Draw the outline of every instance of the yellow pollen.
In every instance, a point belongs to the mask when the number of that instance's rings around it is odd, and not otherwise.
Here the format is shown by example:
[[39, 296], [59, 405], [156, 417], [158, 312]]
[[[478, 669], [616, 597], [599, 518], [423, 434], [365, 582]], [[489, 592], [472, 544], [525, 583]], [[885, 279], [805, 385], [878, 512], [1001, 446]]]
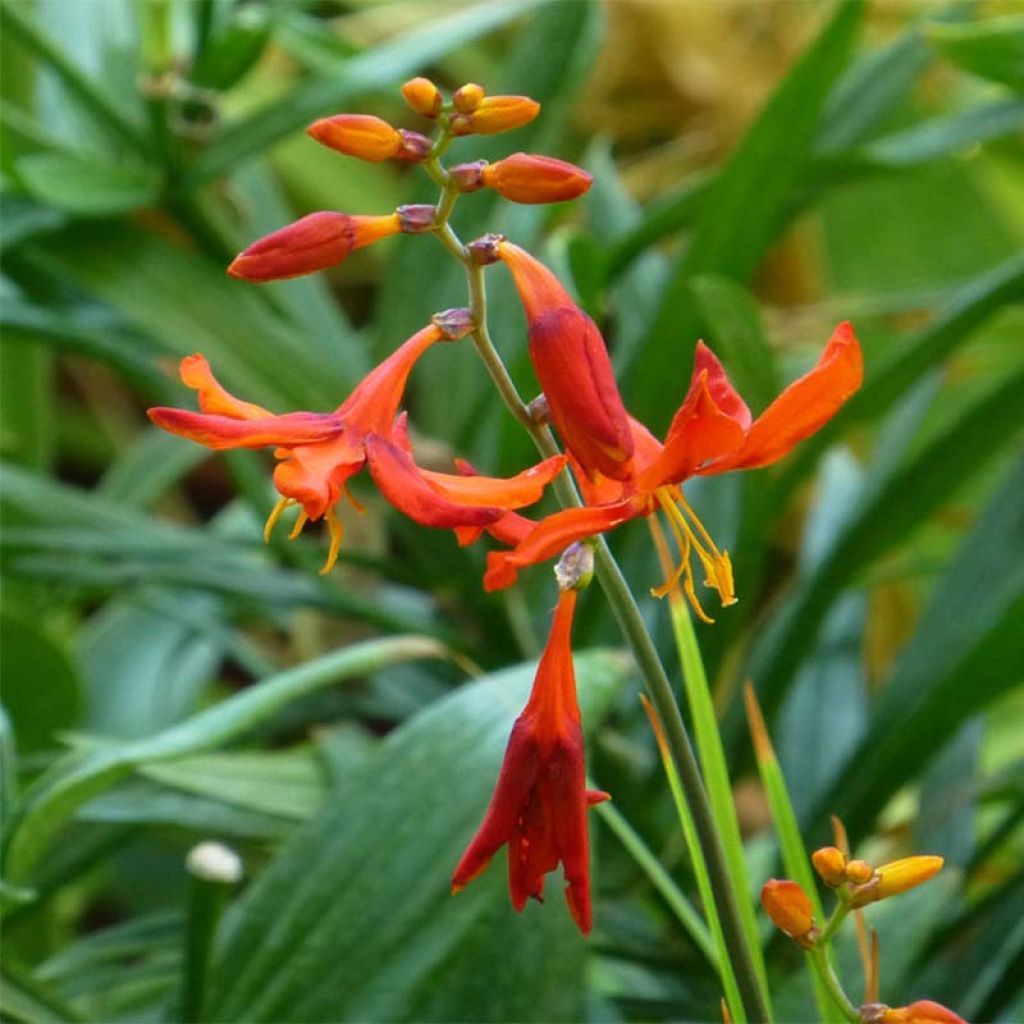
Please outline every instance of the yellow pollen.
[[296, 503], [293, 499], [282, 497], [274, 506], [265, 523], [263, 534], [265, 543], [269, 543], [273, 532], [273, 530], [285, 509], [291, 505]]
[[325, 517], [330, 536], [330, 546], [326, 561], [320, 572], [321, 575], [326, 575], [332, 570], [338, 558], [344, 534], [344, 528], [342, 523], [335, 513], [333, 507], [327, 512]]
[[664, 597], [682, 580], [683, 591], [698, 618], [707, 623], [714, 622], [703, 610], [697, 597], [690, 553], [695, 553], [705, 572], [704, 584], [718, 592], [723, 606], [734, 604], [736, 599], [732, 566], [728, 553], [719, 551], [709, 534], [684, 497], [679, 487], [663, 487], [654, 492], [663, 510], [676, 541], [680, 557], [678, 567], [665, 583], [651, 591], [654, 596]]

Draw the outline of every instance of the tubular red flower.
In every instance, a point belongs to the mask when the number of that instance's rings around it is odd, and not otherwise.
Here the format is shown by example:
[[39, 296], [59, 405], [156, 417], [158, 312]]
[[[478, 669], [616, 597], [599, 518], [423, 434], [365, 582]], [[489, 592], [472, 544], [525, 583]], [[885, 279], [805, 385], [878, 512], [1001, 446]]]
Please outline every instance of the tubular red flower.
[[963, 1019], [953, 1011], [938, 1003], [930, 1000], [919, 1000], [905, 1007], [891, 1008], [883, 1008], [880, 1019], [883, 1024], [968, 1024]]
[[395, 420], [408, 377], [417, 360], [434, 343], [445, 338], [443, 329], [433, 324], [414, 335], [368, 375], [333, 413], [298, 412], [275, 417], [260, 406], [237, 399], [216, 382], [205, 359], [197, 354], [181, 361], [182, 381], [198, 391], [201, 412], [159, 407], [148, 410], [149, 418], [161, 428], [214, 449], [273, 447], [278, 462], [273, 483], [282, 496], [267, 522], [266, 537], [287, 506], [302, 506], [294, 536], [307, 520], [327, 519], [332, 545], [323, 571], [331, 570], [340, 548], [342, 529], [334, 509], [345, 493], [348, 479], [367, 465], [384, 498], [422, 525], [479, 530], [497, 522], [511, 510], [537, 501], [546, 485], [563, 468], [565, 457], [553, 457], [509, 480], [476, 476], [471, 483], [462, 476], [423, 471], [414, 463], [406, 436], [404, 416]]
[[631, 478], [633, 443], [628, 417], [619, 393], [605, 344], [594, 322], [574, 304], [554, 274], [524, 250], [504, 240], [498, 244], [498, 253], [510, 270], [526, 312], [530, 355], [537, 378], [547, 399], [551, 416], [564, 444], [588, 476], [600, 474], [620, 481]]
[[295, 277], [322, 270], [342, 262], [354, 251], [402, 230], [398, 215], [394, 213], [381, 216], [350, 215], [338, 212], [322, 211], [309, 215], [256, 241], [236, 257], [226, 271], [233, 277], [258, 283]]
[[514, 724], [492, 800], [482, 823], [456, 868], [451, 883], [455, 893], [481, 874], [498, 850], [507, 843], [510, 897], [517, 912], [522, 910], [528, 898], [542, 899], [545, 876], [561, 863], [567, 884], [565, 892], [568, 907], [581, 932], [588, 934], [591, 927], [587, 807], [608, 798], [608, 794], [586, 789], [583, 741], [570, 644], [571, 625], [578, 592], [570, 589], [561, 593], [528, 703]]
[[550, 157], [519, 152], [483, 167], [479, 173], [483, 185], [492, 188], [505, 198], [523, 204], [551, 203], [575, 199], [587, 192], [593, 181], [592, 175], [571, 163]]
[[[663, 511], [679, 550], [680, 562], [675, 576], [654, 593], [662, 595], [682, 576], [685, 594], [699, 617], [709, 622], [696, 597], [690, 559], [693, 554], [705, 572], [705, 584], [718, 591], [724, 605], [735, 600], [729, 553], [719, 551], [682, 494], [681, 484], [690, 477], [765, 466], [783, 457], [799, 442], [823, 426], [859, 386], [862, 378], [862, 354], [850, 323], [844, 322], [837, 327], [816, 366], [782, 393], [755, 421], [712, 351], [699, 342], [689, 390], [674, 417], [662, 445], [638, 421], [626, 417], [631, 434], [631, 459], [619, 463], [620, 475], [595, 470], [597, 449], [579, 425], [596, 418], [595, 402], [583, 400], [586, 384], [576, 393], [561, 381], [553, 396], [542, 378], [554, 420], [573, 459], [586, 472], [580, 483], [588, 507], [564, 510], [544, 519], [511, 551], [490, 553], [484, 583], [487, 590], [499, 589], [513, 584], [520, 568], [548, 559], [570, 543], [613, 528], [629, 520]], [[526, 264], [525, 283], [521, 290], [530, 320], [556, 301], [555, 283]]]

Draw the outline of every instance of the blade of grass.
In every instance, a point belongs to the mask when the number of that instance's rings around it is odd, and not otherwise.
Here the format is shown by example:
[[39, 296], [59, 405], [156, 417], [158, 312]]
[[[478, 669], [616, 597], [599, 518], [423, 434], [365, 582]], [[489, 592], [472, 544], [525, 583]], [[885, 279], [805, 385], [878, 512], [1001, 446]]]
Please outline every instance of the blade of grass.
[[640, 698], [651, 723], [682, 829], [700, 897], [709, 925], [719, 967], [719, 974], [733, 1021], [737, 1024], [746, 1024], [747, 1018], [729, 956], [715, 902], [707, 869], [698, 839], [695, 825], [669, 752], [661, 723], [647, 697], [641, 693]]

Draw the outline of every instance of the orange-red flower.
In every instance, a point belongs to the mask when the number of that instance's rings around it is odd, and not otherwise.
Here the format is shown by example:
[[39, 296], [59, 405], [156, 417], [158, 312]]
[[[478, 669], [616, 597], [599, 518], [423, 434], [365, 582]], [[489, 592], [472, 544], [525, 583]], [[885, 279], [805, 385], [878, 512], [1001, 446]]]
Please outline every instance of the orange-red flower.
[[569, 588], [560, 594], [548, 641], [540, 661], [529, 701], [513, 726], [496, 787], [484, 820], [455, 870], [451, 884], [455, 893], [479, 875], [502, 845], [508, 844], [508, 871], [511, 900], [517, 911], [522, 911], [528, 898], [542, 899], [545, 876], [561, 863], [567, 884], [565, 892], [569, 910], [584, 935], [591, 929], [587, 808], [609, 797], [606, 793], [586, 789], [583, 740], [569, 637], [578, 592]]
[[811, 935], [815, 926], [811, 901], [805, 891], [797, 882], [790, 880], [769, 879], [763, 886], [761, 892], [761, 902], [764, 909], [775, 925], [789, 937], [803, 944], [812, 943]]
[[953, 1011], [938, 1003], [930, 1000], [919, 1000], [905, 1007], [891, 1008], [884, 1008], [880, 1018], [882, 1024], [967, 1024], [964, 1020]]
[[294, 504], [302, 507], [291, 536], [296, 537], [306, 522], [325, 518], [332, 540], [323, 573], [334, 567], [344, 532], [335, 510], [350, 477], [366, 466], [382, 494], [396, 508], [423, 525], [445, 528], [484, 527], [496, 522], [509, 510], [536, 502], [548, 482], [562, 469], [564, 458], [551, 458], [509, 479], [453, 475], [422, 470], [413, 462], [403, 418], [395, 419], [408, 377], [418, 358], [433, 344], [447, 336], [434, 324], [416, 333], [370, 373], [335, 411], [328, 413], [300, 412], [275, 416], [262, 407], [235, 398], [216, 381], [205, 358], [198, 354], [183, 359], [180, 370], [183, 382], [197, 391], [201, 412], [159, 407], [148, 411], [151, 420], [163, 429], [215, 449], [272, 447], [279, 461], [274, 473], [274, 484], [282, 496], [268, 519], [265, 532], [267, 539], [283, 511]]
[[[814, 369], [785, 389], [755, 421], [718, 360], [702, 342], [697, 347], [690, 387], [662, 443], [624, 411], [599, 333], [588, 318], [573, 306], [550, 271], [517, 248], [502, 241], [498, 252], [511, 268], [526, 309], [533, 362], [551, 410], [551, 417], [579, 473], [587, 508], [565, 510], [543, 519], [512, 551], [491, 553], [484, 586], [491, 591], [512, 585], [519, 569], [552, 557], [573, 542], [663, 510], [679, 549], [680, 563], [674, 576], [654, 593], [663, 594], [682, 577], [684, 590], [697, 615], [709, 622], [696, 597], [691, 554], [702, 564], [706, 585], [718, 591], [724, 606], [736, 601], [729, 554], [720, 552], [684, 497], [680, 485], [690, 477], [765, 466], [775, 462], [828, 421], [862, 382], [862, 355], [850, 323], [838, 325]], [[619, 438], [623, 421], [629, 426], [629, 441]]]
[[592, 175], [571, 163], [551, 157], [519, 152], [482, 167], [480, 175], [482, 185], [493, 189], [506, 199], [523, 204], [535, 204], [565, 201], [577, 198], [588, 191], [593, 181]]
[[236, 257], [228, 267], [228, 273], [233, 277], [257, 283], [290, 278], [319, 271], [340, 263], [356, 250], [404, 229], [398, 212], [381, 216], [352, 215], [330, 211], [320, 211], [306, 216], [256, 241]]

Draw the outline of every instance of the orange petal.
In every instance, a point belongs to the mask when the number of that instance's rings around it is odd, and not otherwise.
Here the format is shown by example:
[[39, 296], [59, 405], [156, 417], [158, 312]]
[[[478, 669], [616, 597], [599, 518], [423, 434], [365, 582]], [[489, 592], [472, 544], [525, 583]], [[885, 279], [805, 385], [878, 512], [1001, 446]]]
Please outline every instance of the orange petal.
[[707, 387], [717, 406], [727, 415], [735, 419], [744, 431], [750, 428], [752, 420], [750, 411], [746, 404], [731, 383], [721, 363], [715, 355], [702, 341], [698, 341], [695, 351], [694, 367], [691, 379], [691, 389], [698, 380], [702, 371], [707, 371]]
[[851, 324], [843, 321], [835, 330], [815, 368], [786, 388], [752, 425], [742, 446], [731, 454], [700, 471], [706, 473], [716, 473], [743, 468], [755, 468], [768, 465], [783, 457], [798, 443], [813, 434], [832, 418], [845, 401], [860, 387], [863, 374], [862, 353]]
[[661, 455], [638, 477], [638, 488], [649, 491], [666, 484], [679, 483], [692, 476], [703, 463], [734, 451], [744, 442], [744, 430], [736, 420], [719, 408], [710, 392], [708, 382], [709, 370], [702, 369], [690, 392], [673, 419]]
[[566, 464], [566, 456], [553, 456], [510, 478], [495, 478], [478, 475], [454, 475], [424, 470], [419, 470], [420, 474], [436, 490], [445, 497], [462, 504], [477, 505], [490, 505], [506, 509], [514, 509], [533, 504], [542, 496], [544, 489]]
[[181, 360], [179, 367], [180, 378], [185, 385], [197, 391], [200, 408], [204, 413], [220, 415], [238, 419], [254, 419], [271, 417], [272, 413], [260, 406], [238, 399], [221, 386], [214, 376], [206, 358], [200, 354], [196, 353]]
[[307, 128], [307, 134], [323, 145], [342, 153], [371, 162], [381, 162], [395, 157], [401, 147], [401, 137], [398, 130], [379, 117], [363, 114], [341, 114], [317, 120]]
[[338, 502], [348, 479], [361, 469], [365, 462], [365, 456], [361, 442], [353, 445], [347, 431], [332, 439], [321, 443], [299, 446], [276, 453], [283, 460], [275, 467], [274, 482], [279, 493], [300, 503], [309, 519], [315, 522]]
[[612, 529], [642, 513], [642, 507], [631, 499], [611, 505], [567, 509], [544, 518], [514, 550], [505, 552], [493, 552], [488, 555], [488, 567], [484, 577], [484, 588], [489, 591], [502, 589], [513, 584], [520, 569], [554, 557], [574, 542]]
[[243, 420], [221, 415], [212, 415], [165, 407], [147, 409], [147, 414], [154, 424], [170, 433], [185, 437], [214, 450], [305, 445], [336, 437], [344, 428], [336, 415], [300, 412], [279, 416]]
[[418, 359], [429, 347], [442, 338], [441, 329], [432, 324], [413, 335], [365, 377], [336, 412], [352, 430], [384, 436], [390, 436], [397, 411], [402, 399], [409, 375]]
[[439, 528], [452, 528], [460, 526], [486, 526], [500, 518], [502, 510], [498, 508], [463, 505], [446, 499], [425, 480], [409, 455], [393, 444], [378, 436], [369, 435], [365, 443], [369, 469], [378, 488], [389, 503], [418, 523]]

